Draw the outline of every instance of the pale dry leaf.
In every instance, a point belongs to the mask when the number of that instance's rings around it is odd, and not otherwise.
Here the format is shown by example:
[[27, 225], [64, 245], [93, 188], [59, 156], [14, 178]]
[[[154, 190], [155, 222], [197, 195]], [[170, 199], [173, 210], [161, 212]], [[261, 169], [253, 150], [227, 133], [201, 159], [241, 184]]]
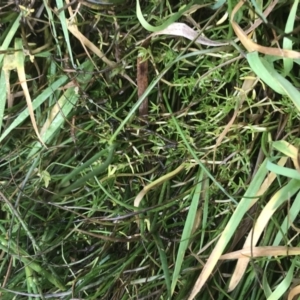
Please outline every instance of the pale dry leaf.
[[26, 101], [28, 110], [33, 127], [38, 138], [42, 145], [46, 148], [47, 148], [41, 137], [39, 133], [34, 115], [34, 114], [31, 97], [28, 88], [27, 84], [25, 71], [24, 66], [24, 53], [22, 52], [17, 52], [15, 53], [16, 57], [16, 62], [18, 77], [25, 96]]
[[146, 40], [155, 36], [160, 35], [168, 35], [184, 37], [185, 38], [200, 44], [208, 46], [221, 46], [230, 44], [227, 42], [222, 42], [214, 41], [202, 36], [201, 35], [200, 37], [198, 32], [194, 30], [184, 23], [174, 22], [166, 28], [160, 31], [156, 32], [155, 32], [149, 35]]
[[292, 300], [296, 298], [295, 297], [300, 295], [300, 285], [299, 285], [295, 287], [290, 290], [288, 296], [288, 300]]
[[242, 29], [234, 20], [235, 15], [240, 8], [244, 5], [244, 1], [242, 0], [234, 7], [234, 8], [232, 12], [231, 19], [231, 23], [234, 30], [239, 39], [248, 52], [255, 52], [255, 51], [272, 56], [285, 57], [293, 59], [300, 59], [300, 52], [295, 51], [291, 50], [282, 49], [262, 46], [252, 41], [246, 34]]
[[7, 107], [10, 108], [13, 106], [13, 102], [14, 98], [11, 92], [10, 87], [10, 73], [11, 71], [16, 69], [17, 67], [15, 56], [14, 54], [8, 54], [4, 56], [3, 65], [2, 70], [3, 68], [5, 79], [6, 88], [7, 102]]
[[290, 256], [299, 255], [300, 253], [300, 247], [295, 247], [275, 246], [264, 246], [260, 247], [252, 247], [244, 248], [240, 250], [232, 252], [225, 254], [220, 257], [220, 260], [249, 259], [249, 258], [262, 257], [275, 256], [273, 257], [282, 256]]

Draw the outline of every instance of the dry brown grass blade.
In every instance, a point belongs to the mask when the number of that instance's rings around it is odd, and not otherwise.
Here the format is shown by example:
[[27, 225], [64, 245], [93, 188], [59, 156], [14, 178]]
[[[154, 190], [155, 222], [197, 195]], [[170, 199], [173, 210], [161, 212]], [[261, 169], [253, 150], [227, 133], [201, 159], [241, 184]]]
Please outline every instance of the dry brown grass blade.
[[[77, 26], [72, 22], [68, 21], [67, 27], [68, 25], [68, 30], [79, 40], [85, 50], [87, 48], [89, 49], [108, 65], [109, 67], [113, 67], [117, 64], [116, 63], [109, 60], [102, 51], [89, 40], [79, 31]], [[89, 54], [87, 50], [86, 51], [86, 52], [89, 57]], [[96, 68], [98, 67], [94, 64]]]
[[264, 54], [274, 56], [285, 57], [293, 59], [300, 59], [300, 52], [297, 52], [292, 50], [288, 50], [262, 46], [252, 41], [241, 28], [234, 20], [235, 15], [239, 9], [243, 6], [244, 2], [245, 1], [241, 0], [234, 8], [232, 12], [231, 19], [231, 23], [234, 30], [239, 39], [248, 52], [252, 52], [256, 51]]
[[288, 295], [288, 300], [292, 300], [296, 298], [295, 297], [298, 295], [299, 297], [300, 293], [300, 285], [297, 286], [291, 289]]
[[[137, 78], [138, 98], [140, 98], [148, 87], [148, 60], [141, 56], [137, 56]], [[139, 113], [141, 118], [145, 120], [147, 119], [148, 111], [148, 97], [146, 97], [142, 103], [139, 108]]]
[[225, 254], [220, 257], [220, 260], [226, 260], [243, 259], [247, 259], [255, 257], [262, 257], [275, 256], [273, 257], [282, 256], [288, 256], [299, 255], [300, 253], [300, 247], [296, 247], [274, 246], [263, 246], [261, 247], [252, 247], [244, 248], [240, 250]]
[[13, 102], [14, 98], [11, 92], [10, 87], [10, 71], [16, 69], [17, 66], [16, 65], [15, 55], [13, 54], [8, 54], [4, 56], [3, 65], [2, 69], [4, 72], [5, 79], [6, 85], [7, 103], [7, 107], [10, 108], [13, 106]]
[[[147, 40], [155, 36], [160, 35], [167, 35], [184, 37], [185, 38], [199, 44], [209, 46], [220, 46], [227, 45], [230, 43], [228, 42], [222, 42], [214, 41], [202, 36], [199, 36], [199, 33], [184, 23], [175, 22], [171, 24], [166, 28], [160, 31], [150, 34], [146, 39]], [[138, 43], [143, 43], [146, 41], [145, 40], [141, 42]]]
[[[31, 121], [36, 134], [39, 140], [44, 147], [47, 148], [40, 135], [39, 132], [34, 115], [34, 114], [31, 97], [28, 88], [26, 79], [25, 68], [24, 70], [25, 54], [22, 52], [18, 51], [14, 53], [16, 54], [15, 55], [17, 72], [20, 83], [24, 93], [27, 104], [27, 106]], [[16, 49], [20, 47], [19, 43], [23, 43], [20, 39], [16, 39], [15, 45]]]

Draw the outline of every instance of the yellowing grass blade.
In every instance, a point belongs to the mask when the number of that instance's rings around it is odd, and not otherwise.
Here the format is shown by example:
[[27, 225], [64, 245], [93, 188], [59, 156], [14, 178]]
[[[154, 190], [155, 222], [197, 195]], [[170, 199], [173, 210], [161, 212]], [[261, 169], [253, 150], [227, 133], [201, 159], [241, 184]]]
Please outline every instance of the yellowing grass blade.
[[[24, 53], [20, 51], [16, 51], [15, 54], [16, 62], [16, 66], [19, 80], [25, 96], [29, 113], [33, 127], [38, 138], [42, 145], [47, 148], [42, 139], [39, 133], [33, 111], [31, 97], [28, 88], [26, 79], [25, 68], [24, 70], [25, 57]], [[22, 41], [20, 38], [16, 38], [15, 41], [15, 48], [18, 49], [22, 48]]]
[[244, 2], [245, 1], [241, 0], [234, 8], [232, 12], [231, 19], [231, 23], [234, 30], [237, 36], [240, 40], [243, 45], [247, 50], [249, 52], [251, 52], [258, 51], [258, 52], [273, 56], [284, 57], [295, 59], [300, 59], [300, 52], [298, 52], [291, 50], [281, 49], [270, 47], [260, 46], [262, 45], [257, 44], [250, 39], [242, 29], [234, 20], [235, 15], [242, 6], [243, 6]]

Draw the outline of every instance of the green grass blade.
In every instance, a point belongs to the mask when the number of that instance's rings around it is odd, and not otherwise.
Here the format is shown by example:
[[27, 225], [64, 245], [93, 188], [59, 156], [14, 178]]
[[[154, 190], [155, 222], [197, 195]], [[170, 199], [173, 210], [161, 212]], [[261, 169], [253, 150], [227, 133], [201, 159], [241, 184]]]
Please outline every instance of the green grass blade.
[[[0, 95], [0, 133], [1, 135], [2, 124], [3, 122], [4, 112], [6, 104], [6, 92], [1, 92]], [[0, 91], [5, 91], [6, 89], [5, 74], [2, 68], [0, 76]]]
[[[294, 27], [294, 24], [297, 12], [297, 8], [298, 6], [299, 0], [294, 0], [291, 10], [286, 23], [285, 30], [286, 33], [293, 31]], [[285, 75], [289, 74], [293, 67], [293, 60], [289, 58], [285, 58], [283, 59], [284, 67], [284, 73]], [[292, 50], [293, 46], [293, 44], [292, 40], [286, 37], [284, 37], [283, 40], [283, 49], [290, 50]]]
[[[271, 67], [267, 69], [265, 63], [263, 63], [263, 60], [259, 57], [258, 52], [252, 52], [248, 54], [247, 55], [247, 59], [249, 64], [251, 68], [255, 73], [261, 79], [269, 86], [275, 91], [280, 94], [285, 94], [284, 90], [279, 86], [278, 85], [274, 79], [274, 74], [272, 74], [276, 71]], [[270, 70], [274, 70], [271, 73]]]
[[191, 237], [196, 215], [201, 192], [202, 190], [202, 181], [204, 174], [204, 172], [201, 168], [197, 177], [196, 175], [196, 180], [197, 184], [194, 191], [191, 203], [181, 238], [179, 248], [177, 254], [174, 270], [172, 278], [171, 291], [171, 295], [173, 295], [176, 285], [180, 275], [180, 271], [184, 260], [186, 250], [190, 242]]
[[157, 248], [159, 252], [161, 265], [162, 268], [164, 273], [164, 278], [168, 293], [168, 299], [171, 299], [171, 282], [169, 270], [168, 265], [168, 261], [164, 247], [162, 241], [157, 233], [153, 233], [153, 237], [156, 244]]
[[266, 166], [268, 170], [275, 173], [275, 174], [282, 175], [286, 177], [295, 179], [300, 180], [300, 173], [296, 170], [289, 168], [281, 166], [279, 166], [276, 164], [275, 164], [268, 160], [267, 165], [268, 166]]
[[67, 45], [67, 47], [71, 62], [73, 67], [76, 68], [74, 61], [72, 49], [70, 41], [69, 31], [67, 25], [67, 20], [65, 15], [65, 11], [61, 8], [63, 8], [65, 4], [62, 0], [56, 0], [56, 2], [58, 10], [61, 9], [62, 9], [59, 15], [59, 19], [61, 24], [61, 28], [63, 32], [65, 41]]
[[275, 91], [280, 94], [286, 95], [291, 99], [298, 110], [300, 111], [300, 93], [290, 82], [277, 72], [274, 68], [268, 61], [264, 59], [259, 57], [257, 52], [252, 52], [247, 55], [247, 59], [251, 67], [256, 74]]
[[285, 295], [291, 284], [293, 279], [294, 271], [298, 258], [296, 257], [292, 259], [292, 263], [287, 273], [284, 277], [284, 278], [281, 282], [267, 299], [270, 300], [276, 300], [283, 299], [281, 298]]
[[[12, 41], [15, 36], [16, 31], [19, 29], [21, 17], [22, 17], [22, 13], [20, 13], [14, 22], [11, 28], [6, 36], [4, 41], [0, 48], [1, 52], [3, 50], [7, 50]], [[1, 64], [5, 54], [0, 54], [0, 67], [1, 65]]]
[[281, 225], [281, 230], [277, 232], [276, 236], [273, 243], [274, 246], [278, 246], [282, 240], [284, 235], [288, 232], [288, 230], [291, 226], [299, 214], [300, 208], [300, 193], [299, 191], [289, 210], [287, 215]]

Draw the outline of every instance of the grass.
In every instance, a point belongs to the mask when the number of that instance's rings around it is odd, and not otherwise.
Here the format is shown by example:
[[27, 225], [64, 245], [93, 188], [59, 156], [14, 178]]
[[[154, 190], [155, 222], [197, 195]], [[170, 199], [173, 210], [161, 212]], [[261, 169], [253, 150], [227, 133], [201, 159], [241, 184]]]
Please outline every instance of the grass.
[[144, 1], [126, 1], [116, 4], [67, 3], [58, 1], [37, 1], [30, 7], [13, 3], [1, 4], [0, 17], [0, 141], [1, 145], [0, 178], [1, 189], [0, 248], [1, 299], [245, 299], [297, 299], [299, 284], [299, 179], [299, 79], [298, 2], [212, 2]]

